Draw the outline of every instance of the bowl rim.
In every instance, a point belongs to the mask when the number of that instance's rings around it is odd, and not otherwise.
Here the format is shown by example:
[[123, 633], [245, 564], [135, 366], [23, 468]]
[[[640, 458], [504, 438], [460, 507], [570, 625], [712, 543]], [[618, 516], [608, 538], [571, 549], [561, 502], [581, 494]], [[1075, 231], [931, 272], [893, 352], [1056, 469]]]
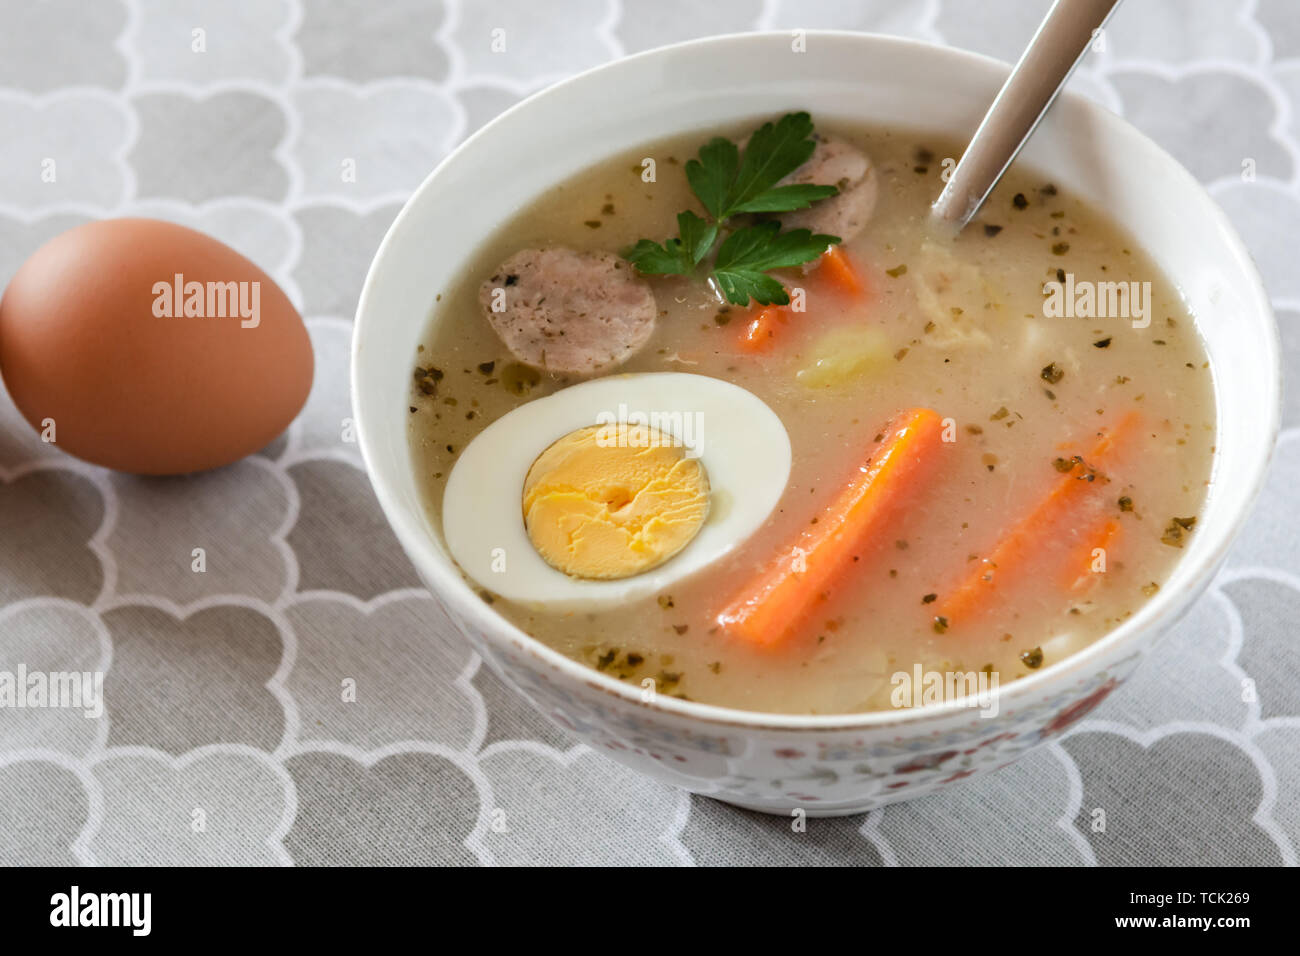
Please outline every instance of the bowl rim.
[[[450, 556], [443, 557], [431, 545], [426, 519], [418, 529], [403, 519], [406, 510], [388, 477], [375, 464], [364, 411], [370, 406], [357, 385], [366, 319], [379, 267], [420, 197], [447, 166], [499, 125], [511, 122], [536, 101], [625, 65], [692, 49], [789, 39], [790, 30], [768, 30], [697, 38], [620, 57], [545, 86], [500, 113], [452, 149], [416, 187], [390, 225], [369, 266], [356, 309], [350, 359], [350, 392], [358, 442], [367, 474], [387, 522], [437, 600], [447, 604], [457, 620], [468, 620], [489, 643], [503, 642], [539, 664], [628, 705], [667, 716], [722, 727], [779, 732], [868, 732], [938, 722], [979, 711], [969, 696], [934, 704], [897, 710], [808, 715], [755, 711], [678, 699], [660, 693], [645, 701], [640, 689], [588, 667], [544, 644], [492, 609], [461, 576]], [[1090, 120], [1138, 139], [1168, 165], [1171, 174], [1206, 201], [1211, 225], [1221, 234], [1249, 281], [1250, 291], [1265, 312], [1268, 405], [1267, 450], [1254, 465], [1248, 491], [1237, 499], [1232, 520], [1194, 568], [1182, 590], [1162, 590], [1122, 624], [1054, 665], [998, 686], [992, 691], [999, 716], [1013, 711], [1012, 705], [1054, 684], [1065, 685], [1070, 676], [1099, 669], [1126, 649], [1134, 653], [1183, 613], [1210, 583], [1262, 492], [1277, 445], [1281, 421], [1281, 359], [1280, 336], [1270, 298], [1250, 254], [1225, 212], [1196, 178], [1160, 145], [1114, 112], [1076, 92], [1064, 90], [1059, 100], [1090, 114]], [[995, 73], [1000, 81], [1011, 70], [1010, 64], [980, 53], [912, 38], [852, 30], [810, 29], [802, 32], [809, 38], [894, 46], [924, 57], [944, 56], [957, 71]]]

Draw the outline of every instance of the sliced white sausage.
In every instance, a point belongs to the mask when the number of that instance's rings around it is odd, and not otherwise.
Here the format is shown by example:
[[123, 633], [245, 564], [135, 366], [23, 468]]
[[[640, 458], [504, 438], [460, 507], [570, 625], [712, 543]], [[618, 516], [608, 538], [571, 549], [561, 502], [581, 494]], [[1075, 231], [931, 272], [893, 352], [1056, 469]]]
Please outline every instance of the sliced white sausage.
[[834, 137], [819, 137], [814, 152], [808, 161], [784, 179], [780, 185], [798, 184], [834, 185], [840, 190], [836, 196], [816, 202], [808, 208], [783, 214], [780, 218], [785, 228], [807, 228], [816, 233], [835, 235], [846, 243], [862, 232], [871, 217], [877, 201], [879, 177], [869, 157], [855, 146]]
[[479, 299], [486, 318], [511, 353], [521, 362], [558, 373], [596, 374], [626, 361], [649, 339], [654, 330], [657, 308], [651, 286], [635, 274], [630, 264], [612, 254], [600, 252], [581, 253], [567, 248], [524, 249], [507, 258], [480, 287]]

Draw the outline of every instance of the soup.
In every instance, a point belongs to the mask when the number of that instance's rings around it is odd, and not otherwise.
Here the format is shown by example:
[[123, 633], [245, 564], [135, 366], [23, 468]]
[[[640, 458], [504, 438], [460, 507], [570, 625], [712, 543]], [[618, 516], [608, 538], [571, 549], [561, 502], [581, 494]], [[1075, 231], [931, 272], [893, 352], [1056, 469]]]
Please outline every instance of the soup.
[[1004, 684], [1061, 661], [1115, 628], [1160, 589], [1194, 530], [1211, 471], [1215, 434], [1211, 372], [1191, 315], [1149, 257], [1103, 215], [1031, 170], [1012, 166], [975, 221], [954, 238], [927, 217], [958, 145], [901, 131], [794, 118], [678, 137], [607, 159], [553, 189], [500, 228], [431, 307], [434, 320], [414, 359], [409, 435], [430, 521], [485, 601], [528, 634], [592, 668], [655, 693], [754, 711], [823, 715], [926, 704], [914, 678], [945, 675]]

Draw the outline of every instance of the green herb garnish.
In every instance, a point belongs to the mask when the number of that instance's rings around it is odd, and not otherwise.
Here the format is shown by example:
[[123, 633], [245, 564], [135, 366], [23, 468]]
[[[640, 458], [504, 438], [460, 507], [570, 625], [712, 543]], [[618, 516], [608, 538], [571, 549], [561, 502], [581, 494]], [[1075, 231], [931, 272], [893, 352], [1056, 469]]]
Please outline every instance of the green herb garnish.
[[[708, 220], [689, 210], [677, 215], [678, 236], [659, 243], [643, 238], [622, 255], [642, 273], [652, 275], [691, 275], [710, 253], [730, 220], [737, 215], [795, 211], [837, 194], [835, 185], [777, 184], [809, 160], [816, 146], [809, 113], [789, 113], [776, 122], [766, 123], [751, 136], [742, 157], [738, 145], [722, 137], [712, 138], [684, 168], [692, 189], [709, 216]], [[709, 274], [730, 303], [743, 306], [752, 299], [762, 305], [789, 303], [788, 293], [778, 280], [766, 274], [771, 270], [794, 267], [817, 258], [840, 238], [800, 229], [782, 231], [778, 222], [763, 222], [731, 230], [723, 240]]]
[[700, 150], [699, 159], [689, 161], [684, 168], [693, 190], [713, 217], [720, 221], [740, 213], [782, 212], [805, 208], [813, 202], [837, 194], [836, 187], [827, 185], [797, 184], [778, 186], [778, 182], [808, 161], [815, 149], [811, 116], [805, 112], [786, 114], [776, 123], [766, 123], [751, 136], [742, 161], [737, 145], [725, 138], [715, 137]]
[[655, 275], [674, 274], [689, 275], [710, 250], [717, 239], [718, 226], [703, 219], [693, 212], [685, 211], [677, 215], [679, 237], [666, 240], [662, 245], [647, 239], [641, 239], [630, 250], [623, 252], [623, 257], [633, 264], [641, 273]]
[[751, 298], [761, 304], [789, 304], [788, 294], [780, 282], [766, 273], [770, 270], [796, 266], [819, 257], [828, 246], [839, 241], [836, 237], [814, 234], [806, 229], [781, 231], [777, 222], [767, 222], [735, 230], [724, 240], [719, 250], [711, 274], [729, 301], [742, 306]]

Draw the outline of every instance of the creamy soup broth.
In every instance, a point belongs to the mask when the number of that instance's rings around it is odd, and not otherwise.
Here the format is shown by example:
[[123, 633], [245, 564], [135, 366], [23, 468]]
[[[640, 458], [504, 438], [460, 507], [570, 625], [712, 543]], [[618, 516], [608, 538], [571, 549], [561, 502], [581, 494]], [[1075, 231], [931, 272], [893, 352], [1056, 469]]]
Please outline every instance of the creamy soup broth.
[[[577, 660], [633, 684], [652, 677], [658, 692], [747, 710], [813, 714], [889, 709], [895, 673], [914, 670], [995, 672], [1003, 685], [1061, 660], [1101, 637], [1141, 607], [1170, 575], [1204, 500], [1216, 438], [1211, 373], [1192, 318], [1177, 292], [1140, 248], [1104, 215], [1026, 168], [1012, 167], [973, 224], [954, 240], [935, 235], [926, 217], [947, 158], [960, 155], [955, 143], [881, 128], [817, 124], [868, 153], [880, 178], [878, 202], [866, 231], [843, 245], [867, 287], [864, 296], [838, 295], [807, 274], [806, 312], [790, 312], [776, 347], [756, 355], [735, 347], [750, 310], [721, 304], [705, 283], [681, 278], [651, 278], [660, 314], [653, 337], [619, 372], [684, 371], [725, 379], [753, 392], [778, 414], [789, 432], [794, 464], [780, 505], [764, 526], [723, 561], [653, 597], [605, 611], [564, 613], [513, 604], [479, 589], [498, 611], [529, 634]], [[672, 236], [678, 211], [698, 208], [681, 169], [709, 134], [687, 135], [610, 158], [550, 191], [497, 231], [432, 307], [437, 320], [420, 347], [409, 421], [414, 459], [432, 525], [439, 527], [442, 491], [460, 450], [488, 424], [520, 405], [579, 380], [530, 371], [514, 362], [479, 310], [478, 288], [500, 261], [525, 246], [618, 252], [642, 237]], [[716, 626], [719, 605], [836, 496], [892, 415], [911, 406], [927, 406], [952, 421], [954, 437], [941, 469], [889, 534], [872, 541], [799, 635], [775, 646], [755, 647]], [[1140, 448], [1105, 473], [1095, 508], [1109, 509], [1121, 530], [1104, 550], [1104, 571], [1079, 591], [1062, 588], [1051, 574], [999, 593], [996, 609], [962, 624], [935, 620], [945, 597], [1060, 480], [1070, 460], [1131, 411], [1140, 415]], [[1150, 283], [1144, 327], [1135, 327], [1136, 297], [1122, 316], [1046, 315], [1044, 284], [1063, 280], [1076, 294], [1089, 283]], [[656, 159], [655, 182], [643, 181], [646, 157]], [[756, 124], [721, 131], [739, 141]], [[857, 348], [867, 357], [841, 367]], [[744, 429], [744, 420], [707, 426]]]

